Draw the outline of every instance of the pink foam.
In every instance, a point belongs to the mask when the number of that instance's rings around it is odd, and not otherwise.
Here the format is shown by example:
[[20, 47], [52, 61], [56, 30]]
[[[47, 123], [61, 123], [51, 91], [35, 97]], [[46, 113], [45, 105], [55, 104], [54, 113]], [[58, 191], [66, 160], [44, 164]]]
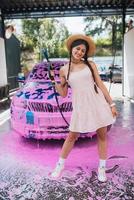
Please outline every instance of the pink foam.
[[[14, 159], [19, 160], [22, 162], [27, 162], [30, 166], [30, 163], [34, 163], [44, 167], [49, 166], [53, 167], [59, 156], [64, 139], [60, 141], [58, 140], [48, 140], [44, 141], [32, 140], [25, 139], [19, 136], [19, 135], [12, 131], [4, 135], [2, 144], [0, 148], [1, 149], [0, 154], [7, 152], [14, 155]], [[123, 166], [127, 163], [133, 164], [134, 162], [133, 152], [134, 150], [134, 142], [132, 139], [134, 135], [134, 132], [118, 127], [112, 129], [108, 136], [108, 141], [109, 145], [108, 152], [108, 157], [117, 156], [108, 160], [108, 166], [111, 167], [117, 164], [119, 164]], [[84, 139], [80, 138], [76, 143], [66, 162], [66, 167], [69, 169], [78, 167], [91, 168], [96, 168], [98, 164], [98, 160], [97, 141], [95, 136], [93, 139], [87, 138], [89, 139]], [[127, 158], [127, 162], [126, 161]]]

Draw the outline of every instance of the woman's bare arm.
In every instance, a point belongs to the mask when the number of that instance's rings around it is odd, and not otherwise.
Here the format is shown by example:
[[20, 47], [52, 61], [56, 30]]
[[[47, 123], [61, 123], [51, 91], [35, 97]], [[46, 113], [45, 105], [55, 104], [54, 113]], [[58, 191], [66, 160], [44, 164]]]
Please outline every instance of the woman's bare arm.
[[59, 73], [60, 77], [60, 83], [55, 82], [55, 87], [57, 91], [60, 95], [60, 96], [65, 97], [67, 96], [68, 88], [68, 84], [66, 80], [64, 69], [63, 68], [65, 67], [61, 68]]
[[97, 67], [96, 67], [95, 63], [91, 62], [90, 63], [92, 68], [94, 72], [95, 78], [96, 83], [97, 85], [101, 90], [102, 91], [104, 96], [106, 100], [109, 104], [111, 108], [112, 113], [114, 117], [118, 115], [118, 113], [116, 109], [115, 104], [114, 104], [112, 99], [106, 87], [101, 79], [99, 74], [98, 71]]
[[106, 99], [109, 104], [112, 104], [113, 101], [106, 87], [101, 79], [99, 74], [98, 71], [97, 67], [96, 67], [95, 63], [91, 62], [90, 63], [92, 68], [94, 72], [95, 78], [96, 83], [99, 88], [100, 88], [104, 95]]

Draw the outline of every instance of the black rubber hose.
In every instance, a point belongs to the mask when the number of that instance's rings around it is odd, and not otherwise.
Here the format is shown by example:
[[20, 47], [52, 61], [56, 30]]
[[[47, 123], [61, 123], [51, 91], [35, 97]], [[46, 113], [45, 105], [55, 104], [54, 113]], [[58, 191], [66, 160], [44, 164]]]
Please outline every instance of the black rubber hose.
[[[54, 79], [53, 75], [52, 77], [50, 71], [53, 70], [53, 67], [49, 59], [48, 54], [46, 49], [45, 48], [44, 55], [47, 61], [48, 65], [48, 71], [49, 77], [51, 80], [55, 80]], [[64, 116], [59, 104], [58, 98], [56, 94], [56, 91], [55, 86], [53, 83], [52, 85], [55, 96], [55, 99], [60, 113], [63, 119], [69, 128], [69, 124]]]

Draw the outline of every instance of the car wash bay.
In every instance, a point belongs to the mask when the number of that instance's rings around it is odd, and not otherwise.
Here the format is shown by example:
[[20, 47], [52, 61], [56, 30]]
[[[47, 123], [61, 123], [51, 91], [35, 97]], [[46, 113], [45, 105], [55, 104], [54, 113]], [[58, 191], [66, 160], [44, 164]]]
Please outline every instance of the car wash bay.
[[[66, 200], [88, 200], [96, 199], [101, 200], [108, 199], [121, 199], [127, 200], [134, 199], [134, 159], [133, 155], [134, 149], [134, 126], [133, 122], [134, 116], [134, 105], [131, 101], [123, 100], [118, 100], [116, 100], [117, 107], [120, 113], [118, 118], [108, 135], [109, 140], [109, 156], [107, 170], [108, 179], [107, 183], [99, 183], [97, 179], [97, 165], [98, 159], [97, 154], [96, 135], [92, 138], [78, 140], [67, 161], [65, 169], [61, 178], [57, 180], [51, 180], [49, 177], [49, 173], [55, 165], [63, 142], [63, 140], [47, 140], [43, 141], [33, 140], [29, 140], [21, 137], [10, 128], [10, 119], [6, 121], [0, 127], [0, 199], [23, 200]], [[71, 13], [75, 15], [83, 14], [83, 15], [91, 13], [89, 8], [94, 8], [99, 9], [99, 5], [105, 14], [110, 13], [115, 13], [119, 12], [124, 16], [126, 12], [132, 12], [134, 8], [133, 1], [126, 1], [127, 6], [120, 3], [120, 0], [116, 5], [115, 1], [111, 1], [111, 7], [109, 7], [109, 1], [94, 1], [94, 3], [87, 1], [78, 9], [81, 1], [77, 2], [71, 1], [73, 9]], [[17, 1], [14, 1], [15, 8], [4, 0], [1, 7], [3, 16], [8, 18], [23, 17], [27, 11], [26, 9], [26, 5], [30, 5], [24, 0], [22, 4]], [[69, 7], [67, 7], [66, 2], [59, 8], [59, 12], [57, 12], [56, 7], [48, 5], [49, 12], [48, 13], [43, 5], [43, 1], [32, 4], [30, 12], [33, 9], [39, 11], [43, 7], [44, 16], [48, 14], [55, 15], [58, 13], [59, 16], [70, 12]], [[34, 12], [37, 16], [42, 12]], [[62, 6], [63, 12], [60, 14]]]

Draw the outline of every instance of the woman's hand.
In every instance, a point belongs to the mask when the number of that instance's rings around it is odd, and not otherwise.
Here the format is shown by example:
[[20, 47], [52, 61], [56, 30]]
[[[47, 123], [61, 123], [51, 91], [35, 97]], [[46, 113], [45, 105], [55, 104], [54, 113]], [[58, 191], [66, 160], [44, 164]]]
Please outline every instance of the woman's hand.
[[118, 112], [116, 108], [116, 106], [112, 106], [111, 109], [111, 110], [113, 117], [117, 117], [119, 113]]
[[50, 70], [49, 73], [49, 77], [51, 81], [54, 80], [54, 75], [55, 77], [54, 70]]

